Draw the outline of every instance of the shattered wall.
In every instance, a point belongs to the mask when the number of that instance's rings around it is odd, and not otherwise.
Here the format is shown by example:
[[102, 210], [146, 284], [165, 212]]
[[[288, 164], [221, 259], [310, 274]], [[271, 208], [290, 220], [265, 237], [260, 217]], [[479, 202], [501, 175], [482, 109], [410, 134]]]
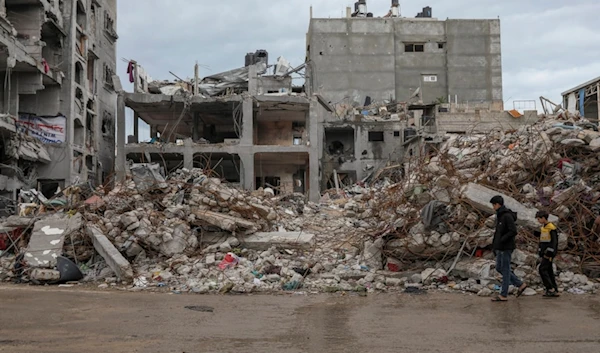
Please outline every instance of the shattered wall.
[[[406, 126], [406, 122], [393, 122], [350, 123], [348, 122], [335, 124], [331, 123], [324, 124], [324, 135], [322, 157], [321, 189], [326, 189], [334, 169], [340, 172], [355, 172], [359, 181], [388, 163], [396, 163], [401, 161], [404, 154], [403, 141], [403, 132]], [[339, 153], [340, 142], [343, 147], [343, 154]], [[352, 131], [352, 136], [347, 132]]]
[[522, 126], [526, 125], [530, 125], [534, 123], [539, 119], [536, 111], [527, 111], [519, 118], [513, 118], [507, 111], [481, 111], [476, 113], [439, 113], [436, 117], [438, 127], [441, 132], [456, 133], [467, 133], [471, 132], [480, 133], [496, 130], [504, 131], [517, 129]]
[[290, 146], [293, 144], [293, 140], [294, 134], [292, 128], [292, 121], [263, 122], [257, 122], [255, 144], [260, 145]]

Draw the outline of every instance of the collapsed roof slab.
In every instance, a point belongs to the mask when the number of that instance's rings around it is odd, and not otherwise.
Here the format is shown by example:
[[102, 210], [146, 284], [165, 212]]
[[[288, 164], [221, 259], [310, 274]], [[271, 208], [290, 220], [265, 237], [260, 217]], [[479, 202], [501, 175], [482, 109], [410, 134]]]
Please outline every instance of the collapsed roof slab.
[[232, 116], [234, 110], [243, 100], [242, 96], [236, 95], [223, 98], [205, 98], [197, 96], [187, 97], [180, 95], [149, 94], [141, 93], [125, 93], [125, 102], [126, 106], [132, 109], [147, 123], [151, 125], [164, 126], [178, 120], [181, 113], [183, 112], [187, 99], [190, 105], [188, 113], [184, 117], [182, 122], [191, 124], [194, 113], [201, 113], [203, 122], [214, 124], [231, 124], [231, 119], [224, 120], [223, 116]]

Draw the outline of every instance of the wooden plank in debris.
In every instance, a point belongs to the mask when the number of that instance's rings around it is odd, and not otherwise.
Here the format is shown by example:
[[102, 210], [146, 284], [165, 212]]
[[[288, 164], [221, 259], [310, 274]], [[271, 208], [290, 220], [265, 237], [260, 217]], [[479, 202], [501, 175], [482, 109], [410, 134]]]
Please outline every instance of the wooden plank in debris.
[[256, 229], [256, 224], [250, 221], [243, 219], [223, 214], [210, 211], [196, 211], [192, 213], [199, 219], [209, 224], [220, 228], [224, 230], [232, 232], [241, 229]]

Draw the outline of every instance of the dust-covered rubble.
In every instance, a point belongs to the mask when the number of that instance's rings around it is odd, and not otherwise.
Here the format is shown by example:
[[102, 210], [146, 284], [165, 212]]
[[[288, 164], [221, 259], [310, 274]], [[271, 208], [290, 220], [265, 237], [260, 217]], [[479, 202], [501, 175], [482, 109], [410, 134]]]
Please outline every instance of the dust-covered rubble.
[[245, 191], [210, 176], [210, 171], [182, 169], [165, 177], [155, 165], [134, 166], [126, 182], [110, 189], [98, 188], [84, 198], [71, 198], [63, 209], [42, 212], [26, 217], [12, 217], [4, 221], [3, 228], [20, 234], [16, 251], [5, 251], [0, 259], [0, 280], [29, 281], [32, 269], [23, 265], [19, 255], [26, 245], [34, 225], [55, 212], [83, 217], [82, 227], [65, 239], [63, 254], [75, 263], [86, 277], [82, 281], [95, 283], [101, 288], [117, 287], [132, 290], [169, 290], [175, 292], [205, 293], [294, 291], [323, 292], [349, 291], [359, 293], [431, 289], [489, 295], [498, 290], [500, 279], [491, 249], [495, 217], [489, 203], [490, 195], [501, 194], [519, 215], [518, 250], [513, 253], [514, 272], [525, 279], [531, 288], [526, 294], [533, 295], [542, 290], [537, 269], [537, 243], [533, 233], [538, 226], [534, 218], [536, 210], [548, 210], [560, 231], [560, 252], [554, 264], [561, 290], [577, 294], [596, 292], [600, 287], [600, 245], [594, 225], [600, 210], [600, 171], [597, 145], [600, 138], [596, 126], [578, 117], [563, 114], [559, 116], [542, 117], [538, 123], [507, 133], [493, 133], [485, 136], [449, 135], [444, 143], [426, 157], [409, 161], [410, 174], [385, 175], [367, 185], [355, 185], [340, 192], [326, 191], [320, 203], [307, 202], [302, 194], [275, 195], [272, 189]]

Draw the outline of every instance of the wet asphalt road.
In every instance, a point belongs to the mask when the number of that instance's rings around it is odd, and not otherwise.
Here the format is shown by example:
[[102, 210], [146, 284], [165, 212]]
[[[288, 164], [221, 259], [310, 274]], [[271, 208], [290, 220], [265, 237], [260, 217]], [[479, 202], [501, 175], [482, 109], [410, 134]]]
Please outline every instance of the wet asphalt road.
[[558, 299], [544, 299], [538, 296], [522, 298], [505, 303], [491, 303], [489, 298], [456, 294], [429, 293], [424, 295], [396, 294], [382, 294], [365, 297], [334, 295], [305, 296], [297, 295], [212, 296], [90, 291], [72, 288], [68, 289], [0, 286], [0, 352], [38, 353], [101, 352], [193, 353], [200, 352], [275, 352], [279, 353], [296, 352], [517, 352], [521, 353], [538, 352], [600, 352], [600, 300], [596, 297], [566, 295]]

